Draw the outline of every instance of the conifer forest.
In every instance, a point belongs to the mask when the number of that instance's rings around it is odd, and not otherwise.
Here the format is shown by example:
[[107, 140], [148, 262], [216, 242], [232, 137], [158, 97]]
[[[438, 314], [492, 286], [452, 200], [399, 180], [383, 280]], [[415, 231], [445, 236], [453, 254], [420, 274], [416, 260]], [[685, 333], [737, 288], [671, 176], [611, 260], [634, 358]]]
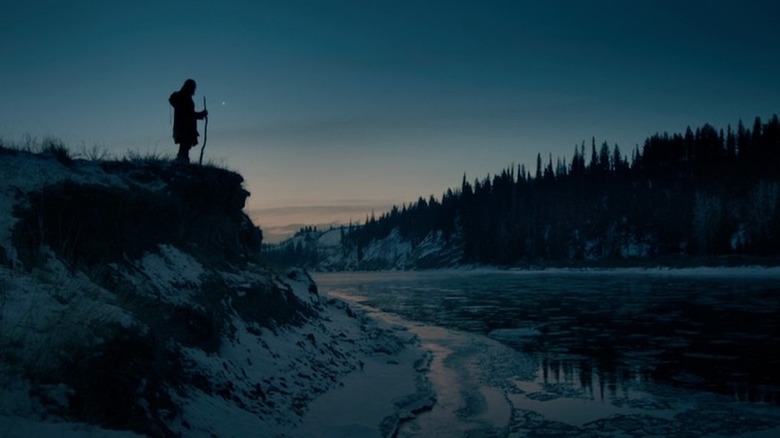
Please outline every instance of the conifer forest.
[[[780, 122], [775, 114], [767, 123], [757, 117], [749, 129], [740, 121], [736, 128], [717, 129], [709, 124], [679, 134], [659, 133], [647, 139], [642, 146], [628, 151], [595, 140], [575, 146], [570, 159], [538, 155], [533, 171], [524, 165], [507, 167], [498, 174], [469, 182], [465, 174], [459, 188], [448, 189], [441, 197], [420, 198], [416, 203], [396, 207], [378, 217], [367, 217], [363, 225], [351, 225], [342, 230], [342, 245], [358, 253], [372, 241], [385, 238], [395, 229], [414, 246], [433, 233], [440, 233], [447, 242], [457, 239], [463, 250], [463, 262], [505, 265], [596, 260], [613, 261], [684, 256], [780, 256]], [[315, 262], [316, 254], [304, 253], [307, 262]]]

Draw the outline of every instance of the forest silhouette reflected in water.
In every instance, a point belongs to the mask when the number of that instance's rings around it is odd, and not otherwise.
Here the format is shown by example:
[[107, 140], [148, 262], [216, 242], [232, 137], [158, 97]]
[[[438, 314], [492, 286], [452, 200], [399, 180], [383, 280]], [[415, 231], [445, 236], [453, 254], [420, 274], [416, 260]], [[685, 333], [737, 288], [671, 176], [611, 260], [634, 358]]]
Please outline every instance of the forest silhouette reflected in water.
[[609, 399], [632, 390], [643, 382], [663, 383], [682, 390], [714, 392], [740, 401], [780, 404], [780, 341], [773, 335], [780, 332], [780, 288], [777, 279], [722, 275], [711, 276], [553, 271], [549, 272], [488, 272], [484, 273], [436, 272], [354, 274], [343, 282], [332, 276], [326, 283], [354, 296], [360, 296], [365, 304], [410, 320], [489, 336], [515, 349], [539, 358], [540, 381], [547, 385], [558, 384], [591, 394], [593, 399]]
[[539, 380], [546, 386], [564, 385], [581, 395], [586, 395], [593, 400], [599, 400], [607, 402], [635, 398], [636, 389], [649, 382], [657, 382], [669, 384], [685, 389], [706, 390], [729, 397], [736, 401], [752, 403], [770, 403], [780, 405], [780, 393], [776, 387], [746, 383], [740, 379], [725, 381], [720, 384], [708, 382], [703, 378], [693, 375], [679, 375], [671, 379], [659, 379], [652, 370], [636, 367], [630, 370], [626, 365], [606, 370], [593, 365], [593, 361], [588, 359], [572, 360], [561, 360], [541, 359], [539, 366]]

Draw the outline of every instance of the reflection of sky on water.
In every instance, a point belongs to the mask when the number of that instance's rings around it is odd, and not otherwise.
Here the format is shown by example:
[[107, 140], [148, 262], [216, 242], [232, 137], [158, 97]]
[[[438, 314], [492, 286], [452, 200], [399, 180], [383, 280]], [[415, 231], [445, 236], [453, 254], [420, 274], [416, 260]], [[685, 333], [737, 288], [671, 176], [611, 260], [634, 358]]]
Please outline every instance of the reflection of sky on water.
[[727, 395], [742, 401], [780, 403], [780, 378], [775, 371], [780, 365], [780, 340], [771, 334], [780, 333], [780, 288], [776, 278], [759, 279], [722, 276], [707, 278], [645, 274], [581, 273], [559, 271], [534, 273], [487, 272], [334, 274], [317, 276], [321, 286], [364, 297], [366, 304], [411, 320], [487, 335], [519, 350], [538, 357], [543, 380], [554, 380], [567, 386], [593, 392], [593, 397], [612, 398], [617, 391], [630, 391], [634, 381], [658, 381], [689, 390], [705, 390]]

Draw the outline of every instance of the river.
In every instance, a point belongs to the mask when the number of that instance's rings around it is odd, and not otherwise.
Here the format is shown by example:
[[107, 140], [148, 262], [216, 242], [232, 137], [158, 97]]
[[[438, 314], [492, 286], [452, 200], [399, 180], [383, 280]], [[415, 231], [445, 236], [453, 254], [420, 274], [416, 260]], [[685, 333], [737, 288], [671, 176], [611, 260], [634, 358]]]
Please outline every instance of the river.
[[623, 437], [628, 436], [780, 437], [780, 273], [775, 269], [733, 269], [576, 271], [572, 270], [504, 271], [499, 270], [314, 274], [320, 289], [396, 319], [418, 335], [424, 347], [435, 353], [427, 375], [439, 397], [434, 409], [405, 424], [398, 436], [465, 436], [488, 437], [541, 436]]

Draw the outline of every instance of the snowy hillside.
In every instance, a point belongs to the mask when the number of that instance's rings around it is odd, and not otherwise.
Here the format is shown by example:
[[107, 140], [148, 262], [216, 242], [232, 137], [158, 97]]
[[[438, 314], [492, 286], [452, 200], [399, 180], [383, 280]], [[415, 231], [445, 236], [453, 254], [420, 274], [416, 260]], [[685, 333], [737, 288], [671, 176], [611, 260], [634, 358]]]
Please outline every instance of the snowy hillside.
[[[338, 435], [338, 430], [362, 430], [376, 436], [390, 436], [401, 420], [433, 403], [433, 395], [420, 373], [430, 359], [414, 336], [395, 326], [371, 318], [339, 300], [322, 295], [306, 272], [297, 268], [280, 274], [263, 266], [256, 257], [263, 236], [242, 211], [247, 195], [240, 175], [212, 167], [176, 166], [163, 162], [95, 162], [0, 149], [0, 383], [0, 428], [3, 436], [203, 436], [305, 436], [314, 429]], [[408, 383], [373, 394], [364, 404], [366, 412], [356, 412], [341, 423], [314, 415], [324, 412], [321, 406], [310, 412], [313, 401], [340, 388], [355, 375], [382, 368]]]
[[335, 228], [323, 232], [315, 230], [303, 232], [271, 248], [266, 251], [268, 259], [282, 264], [303, 265], [310, 269], [323, 272], [345, 271], [406, 270], [453, 268], [461, 266], [463, 255], [462, 240], [456, 237], [445, 239], [441, 232], [435, 231], [426, 236], [422, 241], [414, 243], [410, 240], [403, 237], [398, 229], [393, 229], [385, 238], [372, 240], [365, 246], [358, 245], [343, 239], [341, 229]]

